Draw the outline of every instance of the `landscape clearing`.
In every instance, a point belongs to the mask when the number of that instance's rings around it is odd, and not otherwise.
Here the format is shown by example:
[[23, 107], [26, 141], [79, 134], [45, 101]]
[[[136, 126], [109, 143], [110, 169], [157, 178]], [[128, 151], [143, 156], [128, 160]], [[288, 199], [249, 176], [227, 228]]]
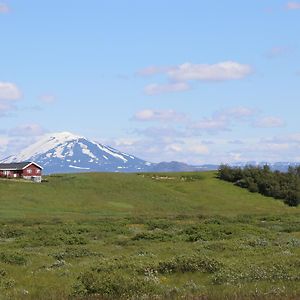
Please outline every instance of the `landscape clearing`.
[[95, 173], [54, 175], [45, 177], [46, 181], [39, 185], [5, 180], [0, 180], [0, 298], [23, 299], [99, 299], [116, 299], [120, 298], [139, 299], [174, 299], [178, 298], [195, 299], [300, 299], [300, 209], [286, 206], [283, 202], [252, 193], [216, 178], [216, 172], [203, 173], [129, 174]]

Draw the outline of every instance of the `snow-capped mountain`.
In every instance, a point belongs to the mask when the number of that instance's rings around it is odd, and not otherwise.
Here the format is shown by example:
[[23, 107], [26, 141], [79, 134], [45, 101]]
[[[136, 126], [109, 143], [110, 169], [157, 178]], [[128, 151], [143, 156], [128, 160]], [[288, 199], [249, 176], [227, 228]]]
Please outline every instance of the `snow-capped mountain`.
[[[3, 163], [27, 161], [34, 161], [39, 164], [44, 168], [44, 174], [86, 172], [170, 172], [199, 171], [218, 170], [219, 164], [193, 166], [178, 162], [174, 162], [151, 163], [128, 154], [124, 153], [105, 145], [68, 132], [60, 132], [62, 133], [47, 134], [35, 143], [29, 146], [16, 155], [10, 156], [0, 161]], [[283, 162], [273, 163], [243, 162], [239, 163], [230, 164], [231, 166], [240, 167], [245, 167], [246, 165], [261, 166], [267, 164], [274, 170], [287, 171], [289, 166], [298, 166], [300, 163]]]
[[45, 174], [58, 173], [91, 172], [133, 172], [146, 171], [151, 168], [152, 164], [136, 157], [119, 151], [110, 147], [74, 134], [67, 132], [60, 132], [62, 133], [47, 134], [38, 141], [26, 148], [18, 154], [8, 157], [0, 162], [7, 162], [34, 161], [43, 166]]

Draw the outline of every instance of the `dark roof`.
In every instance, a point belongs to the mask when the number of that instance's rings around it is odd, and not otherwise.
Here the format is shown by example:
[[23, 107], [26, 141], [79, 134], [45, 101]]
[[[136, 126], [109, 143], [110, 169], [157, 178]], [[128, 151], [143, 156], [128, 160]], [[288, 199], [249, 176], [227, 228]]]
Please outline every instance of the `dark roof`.
[[0, 170], [21, 170], [25, 168], [27, 166], [31, 164], [33, 164], [42, 169], [42, 167], [37, 164], [33, 162], [20, 162], [16, 163], [0, 163]]

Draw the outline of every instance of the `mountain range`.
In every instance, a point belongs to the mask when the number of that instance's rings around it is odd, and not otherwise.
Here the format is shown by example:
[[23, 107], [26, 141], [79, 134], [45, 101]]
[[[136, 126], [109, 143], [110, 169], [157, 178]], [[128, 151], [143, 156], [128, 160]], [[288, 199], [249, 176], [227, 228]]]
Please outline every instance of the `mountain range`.
[[[95, 172], [172, 172], [217, 170], [220, 165], [214, 164], [209, 164], [196, 166], [192, 166], [181, 162], [174, 161], [170, 162], [152, 163], [102, 144], [68, 132], [61, 132], [59, 133], [47, 134], [33, 144], [24, 149], [20, 153], [8, 157], [0, 161], [1, 163], [5, 163], [25, 161], [34, 161], [42, 166], [45, 174], [62, 173]], [[288, 167], [298, 165], [295, 163], [282, 162], [280, 163], [269, 164], [271, 168], [275, 170], [286, 171]], [[247, 162], [245, 163], [232, 164], [232, 166], [242, 167], [246, 165], [265, 165], [266, 163]]]

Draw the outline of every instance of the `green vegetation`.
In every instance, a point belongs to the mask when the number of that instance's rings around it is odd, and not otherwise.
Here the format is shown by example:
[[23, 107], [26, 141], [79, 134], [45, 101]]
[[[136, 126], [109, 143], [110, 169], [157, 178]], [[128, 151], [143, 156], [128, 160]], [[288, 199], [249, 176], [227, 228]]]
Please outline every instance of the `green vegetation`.
[[251, 192], [258, 192], [266, 196], [273, 197], [277, 199], [283, 199], [286, 204], [290, 206], [298, 206], [300, 203], [300, 167], [290, 167], [287, 173], [277, 171], [273, 172], [270, 169], [266, 164], [263, 168], [259, 167], [248, 166], [244, 168], [238, 168], [222, 165], [218, 172], [218, 177], [223, 180], [235, 183], [236, 185], [247, 189]]
[[216, 178], [216, 173], [206, 173], [158, 174], [88, 174], [48, 176], [43, 184], [4, 181], [0, 181], [0, 299], [155, 299], [271, 299], [298, 299], [300, 295], [300, 208], [286, 206], [283, 202], [248, 191]]

